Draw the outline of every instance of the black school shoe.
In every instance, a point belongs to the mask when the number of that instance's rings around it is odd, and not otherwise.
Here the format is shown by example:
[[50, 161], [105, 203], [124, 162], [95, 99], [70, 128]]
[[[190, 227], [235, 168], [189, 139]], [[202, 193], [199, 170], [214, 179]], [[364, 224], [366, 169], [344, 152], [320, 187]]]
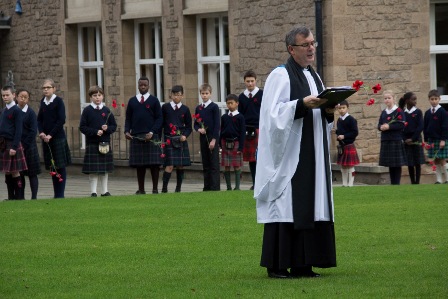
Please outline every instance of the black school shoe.
[[112, 195], [108, 192], [105, 193], [100, 195], [103, 197], [104, 196], [110, 196]]
[[312, 271], [312, 267], [299, 267], [297, 268], [291, 268], [290, 275], [293, 278], [299, 278], [303, 277], [314, 278], [320, 277], [321, 275]]
[[95, 193], [91, 193], [91, 197], [97, 197], [97, 194]]
[[278, 270], [269, 268], [267, 269], [268, 277], [270, 278], [274, 278], [283, 279], [292, 278], [290, 274], [286, 269], [280, 270]]

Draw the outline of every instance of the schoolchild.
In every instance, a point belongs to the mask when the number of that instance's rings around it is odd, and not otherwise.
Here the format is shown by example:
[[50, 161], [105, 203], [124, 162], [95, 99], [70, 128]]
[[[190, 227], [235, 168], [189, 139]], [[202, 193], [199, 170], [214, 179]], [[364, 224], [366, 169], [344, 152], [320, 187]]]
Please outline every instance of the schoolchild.
[[129, 166], [136, 168], [137, 173], [138, 189], [135, 194], [146, 194], [145, 187], [145, 182], [146, 168], [150, 169], [153, 184], [152, 193], [157, 195], [158, 191], [159, 170], [162, 163], [162, 151], [160, 145], [160, 140], [162, 124], [162, 112], [160, 103], [158, 98], [149, 94], [149, 78], [142, 76], [138, 81], [138, 87], [139, 93], [129, 99], [126, 110], [125, 125], [125, 135], [126, 139], [130, 140], [130, 149]]
[[246, 89], [239, 96], [239, 100], [238, 111], [244, 116], [246, 123], [246, 138], [243, 151], [243, 161], [248, 161], [252, 179], [252, 187], [249, 189], [253, 190], [255, 181], [256, 169], [256, 151], [258, 146], [259, 126], [260, 111], [263, 94], [263, 90], [257, 87], [257, 77], [256, 73], [250, 70], [244, 74], [244, 82]]
[[224, 175], [226, 182], [227, 190], [232, 190], [231, 183], [231, 168], [232, 166], [235, 174], [235, 186], [234, 190], [240, 190], [241, 168], [243, 164], [243, 160], [242, 153], [246, 137], [246, 128], [244, 116], [238, 112], [238, 96], [234, 94], [229, 94], [226, 98], [226, 104], [229, 112], [221, 116], [220, 143], [222, 154], [221, 166], [225, 167]]
[[62, 98], [55, 94], [56, 90], [55, 84], [52, 79], [45, 79], [42, 85], [43, 97], [41, 100], [37, 118], [39, 136], [42, 140], [43, 154], [44, 156], [45, 168], [56, 174], [52, 176], [52, 180], [54, 192], [54, 198], [64, 198], [65, 188], [67, 179], [66, 170], [66, 166], [71, 165], [71, 157], [64, 129], [66, 118], [65, 106]]
[[19, 172], [27, 170], [26, 160], [21, 142], [21, 138], [23, 127], [22, 123], [23, 113], [14, 101], [15, 97], [15, 89], [11, 86], [5, 86], [1, 89], [2, 99], [6, 106], [0, 116], [0, 164], [1, 170], [5, 175], [8, 191], [8, 199], [12, 200], [17, 199], [24, 199], [24, 196], [22, 180]]
[[[425, 113], [424, 118], [424, 141], [431, 145], [431, 146], [427, 153], [428, 158], [433, 160], [436, 167], [436, 185], [444, 182], [448, 185], [448, 171], [445, 167], [448, 156], [448, 148], [446, 144], [448, 141], [448, 117], [447, 112], [440, 104], [440, 95], [437, 90], [431, 90], [428, 94], [428, 99], [431, 106]], [[445, 175], [445, 179], [443, 182], [443, 173]]]
[[100, 87], [95, 85], [90, 87], [88, 92], [91, 102], [89, 106], [85, 107], [82, 113], [79, 126], [80, 130], [86, 137], [86, 147], [83, 164], [82, 172], [89, 175], [91, 197], [97, 197], [97, 189], [98, 181], [100, 181], [102, 188], [101, 196], [112, 196], [108, 190], [108, 174], [113, 172], [114, 168], [113, 155], [111, 144], [111, 136], [116, 130], [117, 126], [114, 115], [110, 109], [104, 105], [103, 101], [104, 97], [104, 90]]
[[[358, 128], [356, 119], [348, 113], [349, 103], [344, 99], [337, 107], [340, 116], [337, 122], [336, 136], [339, 144], [338, 151], [338, 157], [337, 164], [341, 165], [342, 182], [342, 186], [347, 186], [352, 187], [354, 182], [355, 172], [354, 166], [359, 164], [359, 160], [356, 148], [354, 142], [358, 134]], [[339, 155], [339, 149], [341, 149], [341, 153]]]
[[216, 141], [219, 140], [220, 126], [220, 111], [218, 105], [211, 100], [212, 92], [212, 88], [208, 83], [204, 83], [199, 87], [199, 91], [202, 102], [195, 109], [195, 113], [194, 130], [200, 133], [200, 148], [203, 167], [204, 186], [203, 191], [220, 191], [220, 177], [219, 154], [219, 146]]
[[23, 89], [18, 91], [17, 96], [17, 102], [19, 107], [23, 113], [23, 128], [21, 141], [24, 151], [28, 169], [22, 172], [21, 173], [23, 188], [24, 190], [26, 185], [25, 176], [28, 176], [31, 192], [31, 199], [37, 199], [38, 188], [39, 184], [38, 180], [38, 176], [41, 172], [40, 159], [36, 142], [37, 130], [37, 118], [36, 114], [30, 106], [28, 105], [30, 97], [30, 91]]
[[183, 86], [177, 85], [172, 87], [171, 92], [171, 101], [162, 105], [163, 126], [165, 141], [165, 160], [164, 164], [165, 168], [162, 179], [163, 183], [162, 189], [162, 193], [167, 193], [169, 181], [174, 167], [176, 167], [176, 175], [177, 183], [175, 188], [175, 192], [181, 192], [181, 188], [184, 176], [184, 167], [192, 165], [191, 164], [189, 149], [187, 139], [192, 132], [192, 118], [190, 110], [187, 106], [182, 103], [184, 92]]
[[392, 185], [399, 185], [400, 183], [402, 170], [401, 167], [406, 164], [406, 154], [404, 148], [403, 137], [403, 130], [405, 126], [405, 116], [403, 110], [395, 104], [395, 95], [393, 91], [389, 90], [385, 90], [383, 93], [384, 102], [386, 107], [381, 113], [378, 124], [378, 128], [381, 132], [381, 141], [379, 165], [389, 167], [390, 180]]
[[408, 170], [411, 182], [411, 184], [419, 184], [421, 175], [421, 164], [425, 164], [422, 143], [423, 119], [423, 114], [421, 110], [416, 107], [417, 97], [414, 92], [407, 92], [399, 99], [399, 107], [404, 111], [407, 124], [404, 129], [403, 134], [404, 145], [406, 153]]

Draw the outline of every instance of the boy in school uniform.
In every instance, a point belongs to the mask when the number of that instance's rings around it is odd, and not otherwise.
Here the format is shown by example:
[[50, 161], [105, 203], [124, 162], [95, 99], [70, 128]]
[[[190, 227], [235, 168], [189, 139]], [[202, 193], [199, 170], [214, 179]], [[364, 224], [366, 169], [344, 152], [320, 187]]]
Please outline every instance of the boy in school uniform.
[[169, 103], [165, 103], [162, 107], [163, 123], [163, 127], [166, 145], [165, 150], [165, 170], [163, 174], [163, 182], [162, 193], [168, 193], [168, 185], [174, 166], [176, 167], [176, 172], [177, 182], [175, 192], [181, 192], [181, 187], [184, 175], [184, 166], [190, 166], [191, 164], [190, 156], [187, 139], [192, 132], [192, 119], [190, 109], [181, 102], [183, 98], [184, 92], [183, 86], [177, 85], [171, 89], [171, 100]]
[[243, 161], [248, 161], [253, 183], [252, 187], [249, 189], [253, 190], [255, 181], [256, 169], [256, 151], [258, 146], [259, 126], [260, 111], [262, 100], [263, 90], [256, 86], [257, 75], [252, 71], [247, 71], [244, 75], [244, 81], [246, 88], [239, 96], [239, 100], [238, 111], [243, 115], [246, 122], [246, 138], [243, 151]]
[[226, 104], [229, 112], [221, 117], [220, 143], [222, 150], [222, 157], [221, 166], [225, 167], [224, 175], [226, 180], [227, 190], [232, 190], [231, 183], [231, 167], [233, 167], [235, 175], [235, 186], [234, 190], [240, 190], [240, 186], [241, 168], [243, 164], [243, 160], [242, 153], [246, 136], [246, 128], [244, 116], [238, 112], [238, 97], [234, 94], [229, 94], [226, 98]]
[[160, 102], [156, 97], [149, 94], [149, 78], [142, 76], [138, 81], [138, 87], [139, 93], [129, 99], [126, 111], [125, 124], [125, 135], [126, 139], [130, 140], [130, 150], [129, 165], [136, 168], [137, 172], [138, 188], [135, 194], [146, 194], [145, 187], [145, 182], [146, 168], [150, 168], [153, 186], [152, 193], [157, 195], [158, 191], [159, 168], [162, 163], [161, 150], [158, 144], [162, 125], [162, 114]]
[[8, 193], [8, 199], [24, 199], [22, 179], [19, 172], [27, 170], [27, 166], [21, 141], [23, 127], [22, 123], [23, 113], [14, 101], [15, 97], [15, 89], [11, 86], [4, 86], [1, 91], [3, 101], [6, 105], [0, 116], [0, 163], [1, 171], [5, 173], [7, 188], [12, 191]]
[[337, 122], [337, 126], [336, 133], [339, 146], [342, 147], [342, 153], [338, 154], [337, 164], [341, 165], [342, 181], [342, 186], [352, 187], [355, 175], [355, 171], [354, 166], [359, 164], [359, 160], [354, 142], [358, 134], [358, 128], [356, 119], [348, 113], [349, 103], [344, 99], [337, 107], [340, 116]]
[[424, 117], [424, 141], [432, 145], [427, 154], [429, 159], [434, 159], [434, 164], [436, 167], [436, 180], [435, 184], [441, 184], [443, 181], [443, 174], [445, 174], [445, 183], [448, 184], [448, 171], [445, 166], [448, 155], [448, 148], [446, 143], [448, 142], [448, 118], [447, 111], [439, 104], [440, 100], [440, 95], [437, 90], [431, 90], [428, 95], [428, 99], [432, 107], [426, 111]]
[[204, 185], [203, 191], [220, 191], [220, 177], [219, 154], [219, 147], [216, 142], [219, 140], [220, 126], [220, 113], [218, 105], [211, 100], [212, 88], [208, 83], [205, 83], [200, 86], [199, 90], [202, 101], [202, 104], [198, 105], [195, 110], [195, 116], [194, 129], [200, 133], [200, 148], [203, 167]]

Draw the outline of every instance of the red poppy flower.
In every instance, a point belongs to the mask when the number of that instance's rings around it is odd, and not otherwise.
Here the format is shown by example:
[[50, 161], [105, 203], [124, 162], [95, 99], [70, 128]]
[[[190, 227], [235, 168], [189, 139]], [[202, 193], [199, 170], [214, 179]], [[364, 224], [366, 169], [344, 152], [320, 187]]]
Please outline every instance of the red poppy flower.
[[433, 118], [434, 120], [438, 120], [437, 116], [434, 116]]
[[170, 139], [167, 139], [166, 142], [167, 145], [170, 145], [171, 143]]
[[8, 115], [8, 118], [11, 119], [13, 118], [13, 115]]
[[104, 113], [102, 113], [102, 116], [105, 117], [107, 115]]
[[433, 171], [436, 171], [437, 170], [437, 166], [435, 165], [433, 165], [432, 168]]
[[381, 90], [381, 86], [379, 83], [377, 84], [376, 85], [372, 87], [372, 89], [375, 94], [379, 92]]
[[165, 144], [163, 143], [162, 142], [160, 146], [162, 147], [160, 148], [165, 148]]
[[375, 102], [376, 101], [372, 98], [368, 100], [366, 104], [368, 106], [370, 106], [374, 104]]
[[417, 114], [412, 114], [413, 119], [416, 115]]
[[[401, 114], [400, 116], [399, 114], [397, 117], [398, 120], [401, 120], [402, 118]], [[398, 107], [398, 109], [399, 109], [399, 108]]]
[[363, 85], [363, 81], [357, 80], [352, 84], [354, 85], [352, 85], [355, 90], [358, 91], [361, 87]]
[[149, 103], [148, 105], [147, 103], [146, 108], [149, 109], [150, 107]]
[[402, 110], [402, 109], [398, 107], [396, 110], [398, 111], [396, 112], [401, 112]]
[[160, 156], [161, 158], [165, 158], [166, 155], [162, 153]]
[[112, 102], [112, 107], [115, 108], [117, 107], [117, 104], [116, 99], [113, 99]]
[[60, 182], [63, 182], [63, 179], [61, 178], [60, 177], [58, 181]]
[[389, 117], [387, 117], [388, 122], [391, 118], [390, 115]]
[[125, 104], [123, 103], [120, 105], [123, 107], [125, 107]]
[[405, 127], [408, 125], [408, 122], [406, 122], [404, 123]]

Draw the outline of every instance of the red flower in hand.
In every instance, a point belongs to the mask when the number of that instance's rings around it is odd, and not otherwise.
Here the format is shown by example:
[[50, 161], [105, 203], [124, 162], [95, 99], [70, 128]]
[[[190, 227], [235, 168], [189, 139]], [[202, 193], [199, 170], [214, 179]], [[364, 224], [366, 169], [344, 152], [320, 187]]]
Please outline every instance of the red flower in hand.
[[408, 125], [408, 122], [406, 122], [404, 123], [405, 127]]
[[170, 139], [167, 139], [166, 142], [167, 145], [170, 145], [171, 143]]
[[[400, 115], [398, 115], [397, 118], [398, 120], [402, 120], [402, 116]], [[398, 109], [399, 109], [399, 108], [398, 107]]]
[[165, 158], [166, 155], [162, 153], [160, 156], [161, 158]]

